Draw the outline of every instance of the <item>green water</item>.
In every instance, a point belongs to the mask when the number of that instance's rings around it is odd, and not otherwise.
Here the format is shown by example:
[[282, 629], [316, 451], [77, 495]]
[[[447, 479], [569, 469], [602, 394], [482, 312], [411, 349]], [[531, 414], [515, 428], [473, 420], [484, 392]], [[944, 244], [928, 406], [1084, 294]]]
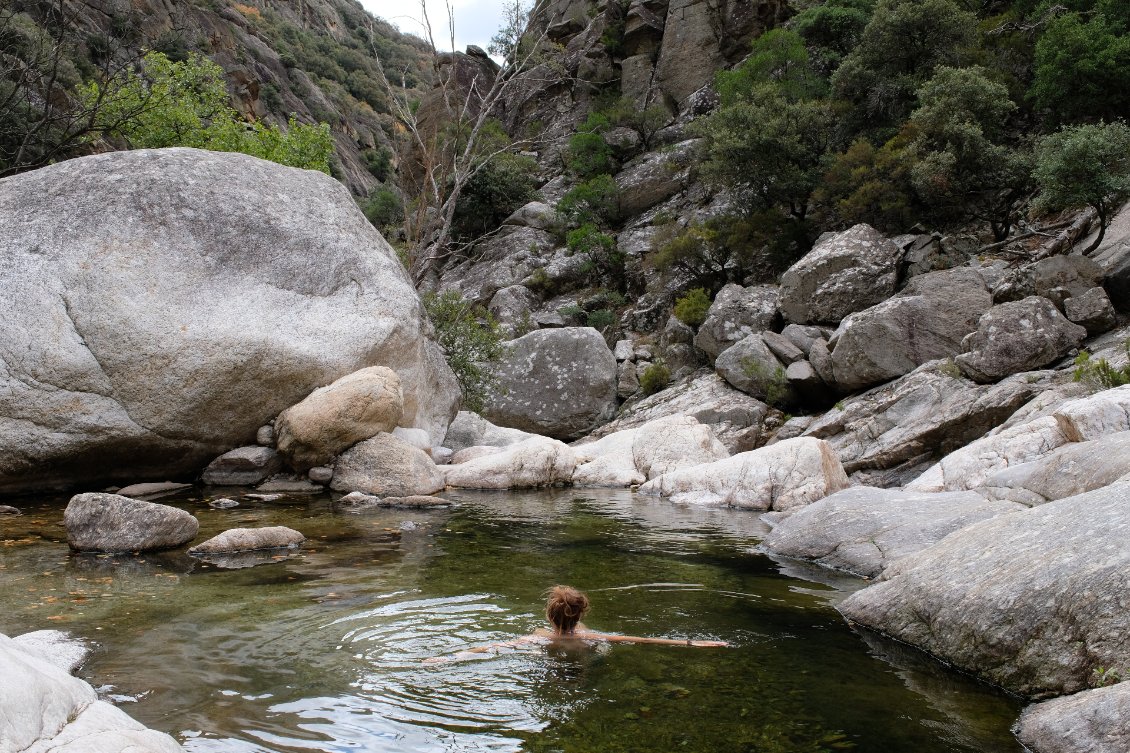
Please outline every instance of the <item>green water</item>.
[[[850, 630], [832, 606], [862, 582], [793, 563], [775, 561], [755, 551], [763, 527], [751, 513], [680, 507], [623, 492], [561, 491], [524, 494], [451, 494], [461, 505], [447, 511], [344, 512], [323, 497], [265, 503], [248, 500], [233, 510], [211, 510], [199, 493], [164, 499], [199, 516], [202, 538], [235, 526], [289, 525], [308, 535], [302, 553], [245, 569], [225, 569], [176, 552], [134, 557], [71, 555], [61, 523], [64, 500], [17, 501], [25, 515], [0, 519], [0, 632], [12, 635], [53, 626], [97, 642], [97, 650], [79, 673], [146, 725], [172, 734], [191, 751], [250, 753], [313, 751], [491, 751], [832, 753], [1019, 752], [1009, 730], [1021, 703], [894, 643]], [[726, 650], [620, 644], [570, 651], [536, 647], [439, 664], [422, 660], [527, 633], [541, 624], [542, 591], [555, 583], [569, 583], [587, 591], [594, 607], [585, 622], [593, 629], [644, 635], [724, 639], [734, 645]]]

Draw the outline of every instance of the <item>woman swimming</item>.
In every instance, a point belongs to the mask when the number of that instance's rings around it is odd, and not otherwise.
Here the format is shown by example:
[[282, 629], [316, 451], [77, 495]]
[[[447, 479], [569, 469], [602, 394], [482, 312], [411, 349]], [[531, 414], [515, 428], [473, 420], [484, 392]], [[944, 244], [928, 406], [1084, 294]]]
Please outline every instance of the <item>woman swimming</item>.
[[544, 644], [577, 641], [597, 641], [615, 643], [634, 643], [702, 647], [725, 647], [730, 645], [724, 641], [656, 638], [603, 633], [588, 629], [580, 620], [589, 610], [590, 604], [586, 594], [569, 586], [557, 585], [547, 592], [546, 616], [553, 629], [538, 628], [532, 634], [509, 641], [499, 642], [460, 651], [450, 658], [436, 657], [426, 660], [427, 664], [469, 657], [475, 654], [487, 653], [496, 649], [517, 647], [529, 644]]

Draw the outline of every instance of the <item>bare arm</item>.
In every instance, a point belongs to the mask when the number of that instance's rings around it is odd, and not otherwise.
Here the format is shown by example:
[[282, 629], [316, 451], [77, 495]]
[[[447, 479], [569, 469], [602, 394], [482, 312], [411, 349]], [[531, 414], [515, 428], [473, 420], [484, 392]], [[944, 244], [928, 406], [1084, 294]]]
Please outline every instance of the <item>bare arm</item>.
[[698, 647], [727, 647], [729, 643], [722, 641], [655, 638], [601, 633], [590, 631], [576, 633], [577, 638], [601, 640], [614, 643], [632, 643], [666, 645]]

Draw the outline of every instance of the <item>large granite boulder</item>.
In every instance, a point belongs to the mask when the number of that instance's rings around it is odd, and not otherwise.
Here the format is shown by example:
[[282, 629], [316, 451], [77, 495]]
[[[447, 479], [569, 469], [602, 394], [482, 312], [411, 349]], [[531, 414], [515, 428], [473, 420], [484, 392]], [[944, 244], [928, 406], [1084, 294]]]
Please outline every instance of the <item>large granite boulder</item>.
[[923, 491], [953, 491], [973, 489], [983, 486], [996, 474], [1004, 469], [1037, 460], [1068, 443], [1095, 440], [1130, 430], [1130, 384], [1065, 402], [1035, 413], [1022, 422], [1007, 421], [992, 433], [950, 453], [907, 485], [908, 489]]
[[1093, 689], [1035, 704], [1025, 709], [1017, 723], [1015, 731], [1018, 740], [1032, 753], [1124, 753], [1130, 750], [1130, 682], [1120, 682], [1112, 686]]
[[1087, 335], [1086, 329], [1067, 320], [1049, 299], [1037, 296], [1031, 296], [1022, 300], [995, 306], [980, 317], [976, 331], [969, 334], [962, 343], [964, 352], [955, 358], [955, 362], [966, 375], [978, 382], [992, 382], [1014, 373], [1042, 368], [1065, 356], [1080, 345]]
[[641, 213], [678, 193], [685, 187], [689, 174], [686, 165], [696, 142], [689, 141], [673, 146], [671, 151], [649, 152], [640, 156], [628, 164], [617, 174], [615, 179], [619, 192], [619, 210], [622, 217], [630, 217]]
[[806, 428], [805, 435], [827, 440], [837, 453], [847, 472], [890, 469], [905, 463], [933, 460], [973, 442], [1003, 422], [1036, 395], [1055, 384], [1054, 372], [1038, 372], [1013, 376], [993, 385], [979, 385], [961, 376], [951, 361], [936, 361], [925, 364], [904, 377], [848, 399], [818, 418]]
[[659, 418], [676, 415], [692, 416], [701, 423], [710, 426], [714, 434], [731, 453], [748, 451], [764, 443], [764, 423], [771, 410], [766, 404], [735, 389], [714, 372], [692, 376], [626, 407], [615, 420], [602, 426], [591, 434], [591, 438], [600, 438], [613, 433], [640, 426]]
[[575, 486], [617, 487], [643, 483], [667, 472], [711, 462], [730, 456], [724, 446], [718, 441], [710, 427], [700, 423], [691, 416], [677, 415], [654, 420], [636, 428], [619, 431], [587, 444], [574, 445], [574, 449], [581, 463], [576, 468], [572, 481]]
[[278, 416], [275, 426], [277, 450], [296, 471], [303, 472], [313, 467], [325, 465], [344, 450], [381, 432], [391, 432], [400, 422], [403, 409], [403, 396], [399, 376], [389, 368], [378, 366], [357, 371], [314, 391], [300, 402], [284, 411]]
[[731, 283], [723, 287], [716, 295], [707, 313], [707, 317], [694, 336], [694, 345], [715, 359], [720, 353], [751, 334], [775, 329], [780, 319], [777, 303], [778, 295], [776, 287], [767, 285], [746, 287]]
[[835, 384], [845, 391], [854, 391], [904, 375], [928, 361], [955, 356], [961, 352], [963, 338], [977, 328], [978, 319], [993, 306], [992, 296], [981, 275], [971, 267], [932, 272], [916, 277], [895, 297], [847, 317], [830, 339]]
[[357, 491], [380, 496], [397, 496], [428, 495], [443, 489], [445, 485], [442, 473], [426, 452], [389, 433], [382, 433], [355, 445], [337, 458], [330, 483], [331, 489], [347, 492]]
[[1091, 686], [1097, 667], [1121, 667], [1130, 649], [1130, 620], [1126, 575], [1130, 570], [1130, 484], [1123, 483], [988, 520], [957, 531], [934, 546], [891, 563], [883, 573], [883, 581], [853, 594], [839, 606], [846, 618], [915, 646], [1013, 692], [1032, 697], [1075, 692]]
[[534, 437], [527, 440], [502, 448], [497, 452], [455, 465], [441, 467], [448, 486], [459, 488], [478, 489], [522, 489], [539, 488], [567, 484], [571, 479], [578, 460], [575, 453], [567, 444], [545, 437]]
[[788, 321], [800, 324], [819, 323], [836, 324], [849, 314], [860, 311], [885, 300], [895, 293], [901, 251], [896, 244], [868, 225], [860, 224], [820, 242], [781, 276], [779, 308]]
[[977, 522], [1003, 514], [1025, 509], [1022, 505], [1009, 502], [990, 501], [975, 492], [919, 493], [864, 487], [853, 487], [838, 492], [803, 508], [779, 522], [763, 541], [765, 549], [784, 555], [812, 560], [819, 564], [869, 578], [878, 577], [890, 562], [931, 546], [953, 532]]
[[136, 500], [110, 493], [84, 493], [73, 496], [64, 512], [64, 522], [70, 547], [77, 551], [120, 552], [151, 551], [178, 547], [192, 540], [198, 532], [199, 524], [196, 518], [188, 512], [170, 506]]
[[726, 506], [763, 511], [789, 511], [802, 507], [848, 486], [849, 481], [833, 451], [824, 441], [801, 436], [710, 463], [674, 471], [655, 478], [640, 487], [640, 493], [668, 498], [675, 502]]
[[616, 407], [617, 375], [615, 358], [599, 332], [591, 327], [571, 327], [536, 331], [506, 343], [508, 352], [496, 369], [496, 386], [486, 401], [483, 417], [497, 424], [563, 440], [580, 438], [611, 417]]
[[148, 729], [108, 702], [100, 700], [91, 685], [5, 635], [0, 635], [0, 710], [0, 751], [11, 753], [184, 753], [184, 749], [169, 735]]
[[729, 384], [747, 394], [771, 404], [781, 405], [790, 401], [793, 395], [787, 376], [785, 365], [778, 359], [761, 334], [752, 334], [725, 350], [715, 361], [716, 370]]
[[218, 454], [253, 441], [258, 427], [320, 386], [366, 366], [381, 364], [397, 370], [404, 388], [404, 422], [441, 436], [459, 401], [458, 385], [433, 341], [416, 291], [393, 250], [363, 216], [345, 187], [325, 174], [283, 166], [244, 155], [179, 149], [111, 152], [67, 161], [0, 181], [0, 244], [6, 259], [0, 273], [0, 487], [0, 492], [192, 474]]
[[1064, 302], [1064, 314], [1069, 321], [1084, 327], [1091, 336], [1103, 333], [1113, 328], [1117, 322], [1117, 315], [1113, 305], [1103, 287], [1094, 287], [1068, 298]]
[[1130, 473], [1130, 432], [1119, 432], [1092, 441], [1070, 442], [1033, 461], [1011, 465], [991, 474], [976, 490], [989, 498], [1009, 500], [1028, 505], [1042, 504], [1108, 486]]
[[239, 528], [227, 530], [189, 549], [189, 554], [220, 554], [281, 548], [297, 548], [307, 539], [304, 535], [293, 529], [283, 526], [270, 526], [257, 528]]

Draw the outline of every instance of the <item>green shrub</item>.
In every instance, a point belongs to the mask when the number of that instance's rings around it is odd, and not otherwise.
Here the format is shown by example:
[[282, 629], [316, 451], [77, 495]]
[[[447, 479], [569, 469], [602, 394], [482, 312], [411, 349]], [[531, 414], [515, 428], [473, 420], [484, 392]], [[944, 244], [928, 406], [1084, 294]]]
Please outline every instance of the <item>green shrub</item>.
[[616, 222], [619, 216], [619, 189], [611, 175], [600, 175], [579, 184], [565, 194], [557, 204], [557, 212], [562, 221], [572, 227], [588, 224], [607, 227]]
[[602, 232], [593, 224], [589, 223], [569, 232], [566, 241], [570, 254], [580, 255], [585, 258], [580, 271], [587, 276], [593, 284], [621, 289], [625, 281], [625, 255], [619, 251], [614, 237]]
[[669, 370], [666, 365], [659, 363], [653, 363], [647, 367], [639, 377], [640, 388], [644, 395], [650, 395], [658, 392], [669, 386], [671, 375]]
[[391, 172], [391, 153], [387, 147], [378, 147], [377, 148], [369, 149], [362, 152], [362, 157], [367, 170], [379, 181], [384, 182], [387, 180]]
[[616, 322], [615, 314], [610, 309], [598, 309], [588, 313], [586, 320], [586, 325], [598, 330], [603, 330]]
[[[1121, 367], [1112, 367], [1105, 358], [1093, 359], [1088, 351], [1084, 350], [1079, 353], [1074, 362], [1073, 381], [1085, 383], [1097, 390], [1103, 390], [1124, 385], [1130, 384], [1130, 363]], [[1126, 342], [1127, 357], [1130, 357], [1130, 341]]]
[[568, 169], [582, 179], [588, 179], [604, 173], [612, 173], [612, 149], [604, 139], [603, 134], [610, 126], [609, 118], [593, 112], [569, 140], [565, 160]]
[[363, 210], [365, 215], [374, 226], [381, 229], [400, 223], [403, 219], [404, 215], [402, 200], [396, 192], [389, 188], [382, 186], [372, 193]]
[[460, 385], [465, 409], [480, 412], [490, 391], [498, 387], [493, 368], [506, 354], [502, 331], [493, 316], [481, 306], [465, 300], [457, 292], [449, 291], [439, 295], [431, 293], [423, 295], [424, 307], [435, 328], [437, 340], [444, 350], [445, 357]]
[[780, 408], [787, 402], [790, 395], [790, 391], [785, 369], [780, 366], [773, 368], [768, 367], [756, 359], [748, 357], [739, 362], [744, 374], [754, 382], [756, 392], [763, 396], [764, 401], [770, 405]]
[[674, 315], [683, 323], [693, 327], [698, 327], [706, 320], [708, 310], [711, 304], [710, 298], [705, 288], [693, 288], [677, 299], [674, 308]]
[[464, 185], [456, 206], [453, 229], [455, 238], [462, 240], [471, 240], [498, 227], [506, 217], [536, 196], [535, 188], [536, 162], [528, 157], [507, 153], [502, 153], [494, 156], [486, 163], [478, 167], [475, 173]]

